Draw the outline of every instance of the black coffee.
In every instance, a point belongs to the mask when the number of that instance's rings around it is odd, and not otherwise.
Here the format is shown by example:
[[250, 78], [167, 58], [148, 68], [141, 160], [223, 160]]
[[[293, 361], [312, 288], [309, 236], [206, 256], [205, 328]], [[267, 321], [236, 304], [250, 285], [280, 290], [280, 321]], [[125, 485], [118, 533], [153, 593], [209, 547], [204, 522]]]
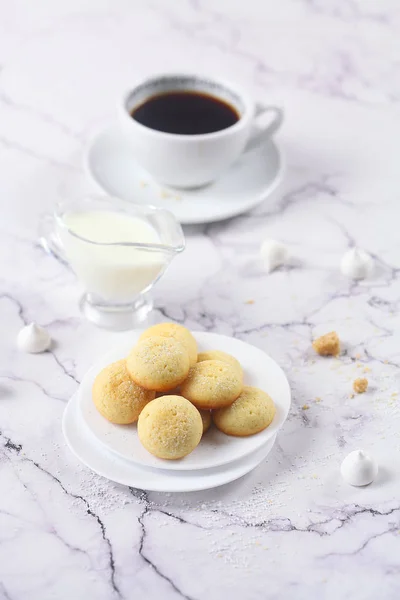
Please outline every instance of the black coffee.
[[239, 119], [239, 115], [234, 107], [214, 96], [194, 91], [178, 91], [163, 93], [149, 98], [142, 104], [132, 110], [131, 115], [138, 122], [152, 129], [169, 133], [191, 135], [211, 133], [225, 129], [235, 124]]

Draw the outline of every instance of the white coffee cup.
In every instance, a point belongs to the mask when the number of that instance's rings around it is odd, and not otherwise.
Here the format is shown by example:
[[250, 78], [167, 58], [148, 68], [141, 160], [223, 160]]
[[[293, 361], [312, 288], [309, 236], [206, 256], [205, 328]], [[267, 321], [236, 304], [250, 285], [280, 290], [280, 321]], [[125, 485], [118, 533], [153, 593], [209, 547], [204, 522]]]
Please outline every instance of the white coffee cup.
[[[230, 84], [199, 75], [181, 74], [163, 74], [146, 79], [124, 95], [119, 110], [123, 133], [128, 140], [136, 161], [158, 182], [176, 187], [185, 188], [197, 187], [210, 183], [221, 175], [241, 154], [264, 144], [281, 125], [283, 118], [283, 111], [280, 107], [256, 104], [247, 93]], [[238, 121], [225, 129], [205, 134], [186, 134], [168, 133], [147, 127], [136, 120], [131, 113], [150, 98], [161, 94], [178, 91], [194, 91], [216, 97], [232, 107], [239, 116]], [[257, 127], [257, 121], [269, 111], [274, 117], [267, 125]]]

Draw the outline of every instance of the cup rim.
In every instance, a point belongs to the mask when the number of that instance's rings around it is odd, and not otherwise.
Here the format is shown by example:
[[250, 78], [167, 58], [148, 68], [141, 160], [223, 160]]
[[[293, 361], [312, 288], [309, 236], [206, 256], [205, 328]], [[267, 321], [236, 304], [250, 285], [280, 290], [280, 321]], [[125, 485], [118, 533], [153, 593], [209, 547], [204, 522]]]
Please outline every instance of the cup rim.
[[[125, 118], [128, 118], [130, 123], [144, 132], [154, 137], [163, 137], [172, 140], [180, 140], [188, 142], [198, 142], [204, 140], [209, 140], [233, 134], [247, 125], [253, 115], [255, 103], [247, 92], [241, 88], [236, 84], [224, 79], [220, 79], [200, 73], [166, 72], [151, 75], [138, 81], [135, 85], [124, 92], [122, 98], [122, 102], [119, 106]], [[127, 108], [127, 101], [131, 95], [139, 86], [152, 83], [161, 79], [167, 79], [170, 78], [189, 78], [203, 80], [207, 80], [227, 89], [237, 95], [243, 103], [244, 107], [243, 113], [236, 123], [224, 129], [210, 133], [198, 134], [182, 134], [159, 131], [146, 126], [135, 120], [131, 115]]]

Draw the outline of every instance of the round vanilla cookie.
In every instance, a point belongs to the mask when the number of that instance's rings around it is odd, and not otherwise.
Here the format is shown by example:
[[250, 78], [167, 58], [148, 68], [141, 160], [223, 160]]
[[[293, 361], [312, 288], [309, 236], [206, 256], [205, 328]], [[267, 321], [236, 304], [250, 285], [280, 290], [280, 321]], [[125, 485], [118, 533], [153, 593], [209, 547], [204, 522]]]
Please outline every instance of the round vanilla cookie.
[[149, 403], [141, 413], [138, 422], [138, 435], [142, 444], [150, 453], [159, 458], [171, 460], [182, 458], [192, 452], [200, 442], [203, 431], [203, 423], [199, 412], [195, 406], [181, 396], [167, 395], [156, 399]]
[[218, 360], [226, 363], [232, 366], [237, 369], [242, 378], [243, 376], [243, 371], [241, 365], [237, 359], [231, 355], [222, 351], [218, 350], [212, 350], [208, 351], [202, 352], [198, 354], [197, 362], [202, 362], [208, 360]]
[[126, 360], [128, 372], [133, 380], [139, 385], [146, 389], [158, 391], [167, 391], [173, 389], [185, 380], [189, 371], [189, 355], [184, 345], [173, 337], [153, 336], [147, 338], [140, 340], [136, 346], [132, 349]]
[[196, 407], [208, 410], [215, 409], [230, 405], [240, 394], [243, 387], [242, 378], [237, 369], [226, 363], [218, 360], [207, 360], [198, 363], [191, 369], [187, 378], [183, 383], [181, 387], [181, 394], [193, 403]]
[[189, 356], [190, 366], [193, 366], [197, 361], [197, 342], [189, 330], [183, 326], [175, 323], [166, 322], [159, 324], [153, 326], [144, 331], [139, 339], [141, 340], [154, 335], [161, 336], [169, 338], [173, 338], [181, 342], [187, 349]]
[[199, 409], [199, 412], [202, 420], [203, 430], [203, 434], [207, 432], [210, 427], [212, 419], [211, 416], [211, 412], [212, 411], [208, 410]]
[[92, 397], [95, 405], [100, 414], [112, 423], [121, 424], [129, 424], [137, 421], [140, 413], [146, 404], [154, 399], [155, 392], [147, 390], [139, 386], [131, 379], [127, 370], [125, 358], [107, 366], [96, 376], [92, 389]]
[[263, 430], [269, 426], [273, 419], [276, 411], [275, 404], [268, 394], [256, 387], [245, 386], [239, 397], [228, 407], [217, 410], [213, 412], [213, 420], [218, 429], [224, 433], [229, 435], [242, 437], [255, 434]]

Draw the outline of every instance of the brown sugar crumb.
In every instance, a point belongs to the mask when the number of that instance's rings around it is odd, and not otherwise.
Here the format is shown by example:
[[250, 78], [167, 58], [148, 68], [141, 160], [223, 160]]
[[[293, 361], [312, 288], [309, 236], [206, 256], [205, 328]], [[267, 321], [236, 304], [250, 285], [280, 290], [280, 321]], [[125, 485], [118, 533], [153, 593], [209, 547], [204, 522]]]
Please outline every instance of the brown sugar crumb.
[[256, 302], [252, 299], [248, 299], [250, 300], [246, 300], [245, 303], [246, 304], [251, 305], [255, 303]]
[[338, 336], [336, 332], [332, 331], [316, 339], [312, 344], [314, 349], [319, 355], [324, 356], [337, 356], [340, 352], [340, 341]]
[[302, 407], [302, 410], [307, 410], [311, 407], [307, 404], [304, 404]]
[[365, 378], [357, 378], [353, 383], [353, 388], [356, 393], [365, 393], [368, 387], [368, 380]]

